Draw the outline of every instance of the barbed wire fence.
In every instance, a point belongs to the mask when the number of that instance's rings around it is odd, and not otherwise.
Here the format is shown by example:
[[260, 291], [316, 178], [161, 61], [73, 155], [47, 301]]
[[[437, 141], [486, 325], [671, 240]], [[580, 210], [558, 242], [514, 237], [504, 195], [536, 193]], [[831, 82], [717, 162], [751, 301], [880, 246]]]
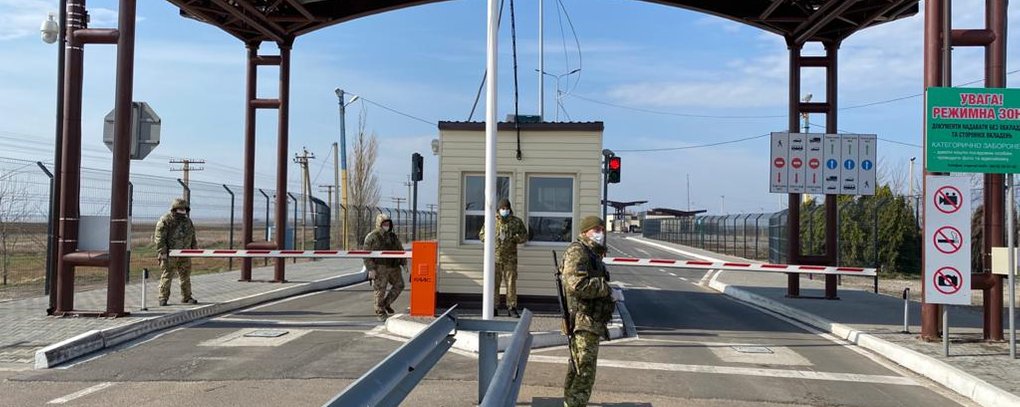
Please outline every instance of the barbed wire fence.
[[[52, 166], [41, 162], [0, 157], [0, 301], [13, 295], [3, 292], [15, 289], [40, 295], [44, 292], [47, 236]], [[343, 219], [346, 212], [348, 224], [346, 240], [350, 249], [361, 247], [365, 235], [374, 228], [374, 217], [381, 212], [393, 218], [394, 228], [403, 242], [411, 242], [413, 210], [379, 207], [342, 207], [337, 212], [326, 206], [319, 217], [301, 211], [306, 197], [298, 193], [288, 193], [288, 206], [286, 247], [298, 249], [343, 248]], [[138, 278], [142, 268], [158, 270], [152, 240], [155, 224], [162, 215], [168, 212], [173, 199], [184, 196], [184, 187], [178, 178], [131, 174], [130, 205], [131, 225], [130, 232], [131, 268], [128, 279]], [[242, 248], [242, 187], [238, 185], [191, 181], [188, 186], [190, 193], [191, 217], [195, 225], [200, 248]], [[109, 216], [111, 171], [82, 168], [81, 174], [80, 203], [79, 209], [82, 216]], [[275, 190], [256, 186], [253, 205], [253, 241], [269, 240], [274, 236]], [[437, 214], [430, 211], [417, 211], [417, 236], [419, 240], [436, 239]], [[228, 259], [195, 259], [194, 269], [198, 272], [216, 272], [236, 269], [241, 262]], [[88, 284], [105, 280], [106, 269], [80, 268], [76, 275], [76, 284]], [[314, 233], [316, 220], [321, 225], [319, 234]], [[268, 264], [264, 260], [255, 264]]]

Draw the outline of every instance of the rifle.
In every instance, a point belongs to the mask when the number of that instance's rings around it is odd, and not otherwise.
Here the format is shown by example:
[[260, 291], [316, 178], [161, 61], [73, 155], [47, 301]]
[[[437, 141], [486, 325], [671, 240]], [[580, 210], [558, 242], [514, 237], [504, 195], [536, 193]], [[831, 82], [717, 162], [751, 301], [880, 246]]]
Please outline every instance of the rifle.
[[570, 313], [562, 280], [562, 274], [555, 250], [552, 251], [554, 263], [554, 274], [557, 290], [558, 302], [560, 306], [563, 320], [562, 323], [562, 329], [564, 333], [568, 338], [568, 349], [569, 353], [568, 358], [571, 371], [577, 374], [577, 370], [573, 356], [574, 355], [573, 348], [573, 319]]

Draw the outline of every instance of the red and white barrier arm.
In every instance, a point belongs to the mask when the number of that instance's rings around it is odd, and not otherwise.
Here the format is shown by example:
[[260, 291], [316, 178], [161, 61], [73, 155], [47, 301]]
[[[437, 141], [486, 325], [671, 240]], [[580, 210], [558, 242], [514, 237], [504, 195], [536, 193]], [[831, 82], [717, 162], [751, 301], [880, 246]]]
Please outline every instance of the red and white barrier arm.
[[874, 277], [878, 271], [874, 268], [843, 267], [829, 266], [795, 265], [779, 264], [732, 262], [715, 262], [692, 260], [683, 260], [661, 259], [615, 257], [605, 257], [604, 261], [606, 265], [621, 266], [634, 266], [674, 268], [716, 270], [749, 271], [789, 273], [816, 274], [850, 275]]
[[341, 250], [259, 250], [255, 249], [249, 250], [217, 249], [213, 250], [195, 249], [182, 249], [178, 250], [170, 250], [169, 257], [210, 258], [389, 258], [410, 259], [412, 251], [376, 251], [354, 250], [347, 251]]

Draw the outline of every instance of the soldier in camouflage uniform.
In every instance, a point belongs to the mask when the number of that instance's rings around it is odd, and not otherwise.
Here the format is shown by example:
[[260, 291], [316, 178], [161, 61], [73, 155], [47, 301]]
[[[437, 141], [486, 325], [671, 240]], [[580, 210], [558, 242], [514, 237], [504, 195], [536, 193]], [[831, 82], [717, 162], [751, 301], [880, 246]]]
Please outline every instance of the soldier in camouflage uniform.
[[[401, 266], [406, 266], [406, 259], [365, 258], [364, 263], [373, 287], [375, 303], [375, 313], [380, 321], [385, 320], [389, 314], [395, 313], [391, 305], [404, 289], [404, 284], [401, 271]], [[376, 218], [376, 228], [366, 236], [363, 249], [372, 251], [391, 250], [404, 250], [399, 238], [392, 230], [392, 222], [387, 215], [379, 214]]]
[[573, 321], [573, 329], [569, 347], [574, 368], [568, 368], [565, 384], [564, 406], [585, 406], [589, 399], [595, 379], [599, 343], [601, 339], [609, 339], [607, 325], [611, 318], [615, 308], [615, 302], [622, 299], [622, 295], [611, 288], [606, 267], [602, 259], [606, 251], [604, 243], [604, 223], [598, 216], [588, 216], [582, 220], [580, 226], [581, 232], [576, 241], [570, 244], [564, 254], [562, 277], [569, 311]]
[[[499, 303], [498, 299], [502, 282], [506, 281], [506, 292], [507, 316], [519, 317], [516, 288], [518, 251], [517, 246], [527, 241], [527, 232], [524, 222], [514, 215], [509, 200], [505, 198], [499, 200], [496, 227], [497, 237], [495, 251], [495, 288], [494, 292], [496, 296], [494, 315], [498, 315]], [[479, 233], [480, 239], [484, 242], [484, 225]]]
[[161, 270], [159, 289], [159, 306], [166, 306], [169, 298], [172, 277], [176, 274], [179, 279], [183, 304], [198, 304], [197, 300], [192, 295], [190, 278], [191, 270], [191, 258], [168, 258], [169, 251], [176, 249], [193, 249], [197, 248], [196, 232], [193, 224], [189, 217], [190, 207], [186, 200], [177, 197], [173, 202], [169, 213], [165, 214], [158, 220], [153, 237]]

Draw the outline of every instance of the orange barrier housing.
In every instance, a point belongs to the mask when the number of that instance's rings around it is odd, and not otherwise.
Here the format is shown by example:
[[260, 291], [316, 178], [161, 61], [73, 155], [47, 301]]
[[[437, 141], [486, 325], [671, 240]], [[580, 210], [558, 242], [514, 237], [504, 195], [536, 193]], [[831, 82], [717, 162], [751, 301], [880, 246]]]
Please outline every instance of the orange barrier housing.
[[434, 241], [413, 241], [412, 246], [412, 254], [410, 272], [410, 282], [411, 286], [410, 299], [410, 316], [435, 316], [436, 303], [437, 267], [438, 242]]

